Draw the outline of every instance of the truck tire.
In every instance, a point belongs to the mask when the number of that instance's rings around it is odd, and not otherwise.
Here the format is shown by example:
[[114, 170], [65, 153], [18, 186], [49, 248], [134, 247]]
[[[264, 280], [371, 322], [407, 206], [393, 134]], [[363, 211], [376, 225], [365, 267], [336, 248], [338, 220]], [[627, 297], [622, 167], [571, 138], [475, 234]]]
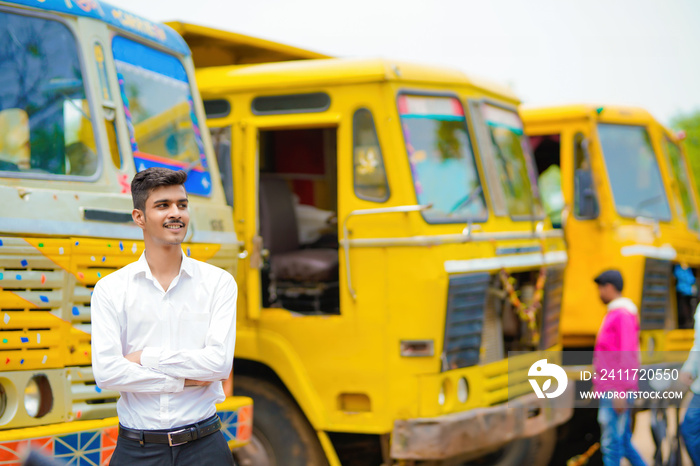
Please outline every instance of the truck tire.
[[518, 439], [510, 443], [495, 453], [466, 464], [469, 466], [473, 465], [506, 466], [547, 466], [552, 458], [555, 449], [557, 437], [557, 428], [552, 428], [536, 436]]
[[234, 375], [234, 395], [249, 397], [253, 399], [253, 430], [250, 444], [234, 450], [233, 454], [240, 466], [329, 466], [315, 431], [296, 404], [287, 393], [269, 382], [244, 375]]

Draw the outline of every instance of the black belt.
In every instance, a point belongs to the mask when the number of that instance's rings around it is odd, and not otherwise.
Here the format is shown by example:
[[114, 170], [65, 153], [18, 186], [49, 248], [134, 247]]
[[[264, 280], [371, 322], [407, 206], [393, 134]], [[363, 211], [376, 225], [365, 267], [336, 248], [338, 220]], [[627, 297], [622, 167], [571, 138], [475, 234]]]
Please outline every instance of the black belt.
[[141, 444], [146, 443], [150, 443], [167, 444], [171, 446], [181, 445], [199, 439], [217, 432], [221, 429], [221, 422], [217, 414], [207, 419], [198, 423], [180, 427], [170, 430], [138, 430], [132, 429], [119, 425], [119, 436], [127, 439], [139, 441]]

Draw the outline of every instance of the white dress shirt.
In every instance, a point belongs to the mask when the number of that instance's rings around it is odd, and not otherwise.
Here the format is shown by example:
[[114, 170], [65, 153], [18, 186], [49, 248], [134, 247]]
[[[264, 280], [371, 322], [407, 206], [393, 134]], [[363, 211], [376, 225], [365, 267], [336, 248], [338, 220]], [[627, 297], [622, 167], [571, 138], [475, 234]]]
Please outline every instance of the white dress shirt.
[[[119, 391], [121, 396], [116, 406], [121, 425], [135, 429], [167, 429], [198, 422], [216, 414], [215, 404], [225, 399], [221, 381], [227, 378], [232, 368], [235, 342], [237, 285], [229, 273], [215, 266], [183, 256], [179, 273], [165, 292], [153, 275], [143, 253], [139, 260], [108, 275], [96, 283], [91, 300], [92, 332], [92, 362], [96, 384], [102, 389]], [[141, 365], [126, 360], [124, 356], [142, 349]], [[184, 386], [185, 379], [214, 382], [207, 386]]]

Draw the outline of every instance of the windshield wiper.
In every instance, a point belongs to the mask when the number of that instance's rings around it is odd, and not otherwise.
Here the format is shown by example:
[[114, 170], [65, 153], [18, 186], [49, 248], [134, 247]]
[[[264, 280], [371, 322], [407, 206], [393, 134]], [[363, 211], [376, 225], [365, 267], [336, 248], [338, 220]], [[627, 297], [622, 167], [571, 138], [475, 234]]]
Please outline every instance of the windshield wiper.
[[457, 203], [454, 206], [448, 213], [449, 216], [454, 213], [458, 210], [462, 208], [466, 207], [481, 193], [482, 189], [480, 185], [474, 188], [468, 195], [463, 198]]
[[664, 196], [663, 194], [659, 194], [644, 200], [638, 203], [635, 209], [638, 212], [640, 208], [641, 208], [647, 205], [654, 204], [666, 198]]
[[74, 99], [69, 98], [68, 94], [60, 93], [67, 99], [63, 102], [69, 102], [70, 105], [79, 112], [84, 119], [88, 121], [92, 121], [88, 115], [74, 100]]
[[199, 157], [196, 161], [192, 162], [184, 169], [185, 173], [189, 174], [193, 169], [199, 166], [200, 167], [204, 168], [202, 164], [201, 158], [200, 160]]

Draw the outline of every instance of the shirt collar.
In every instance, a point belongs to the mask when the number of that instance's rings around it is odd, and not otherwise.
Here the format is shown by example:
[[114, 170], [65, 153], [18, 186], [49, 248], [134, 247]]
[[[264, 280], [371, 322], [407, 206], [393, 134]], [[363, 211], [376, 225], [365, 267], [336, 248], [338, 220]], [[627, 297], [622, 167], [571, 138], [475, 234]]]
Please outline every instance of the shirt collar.
[[187, 256], [183, 250], [182, 260], [180, 270], [185, 272], [189, 277], [193, 277], [194, 275], [194, 269], [193, 264], [194, 260]]
[[[144, 251], [141, 255], [138, 260], [135, 264], [135, 274], [144, 273], [146, 278], [153, 280], [153, 276], [147, 261]], [[183, 250], [182, 255], [182, 259], [180, 267], [179, 276], [183, 271], [190, 277], [194, 277], [193, 259], [187, 257]]]

